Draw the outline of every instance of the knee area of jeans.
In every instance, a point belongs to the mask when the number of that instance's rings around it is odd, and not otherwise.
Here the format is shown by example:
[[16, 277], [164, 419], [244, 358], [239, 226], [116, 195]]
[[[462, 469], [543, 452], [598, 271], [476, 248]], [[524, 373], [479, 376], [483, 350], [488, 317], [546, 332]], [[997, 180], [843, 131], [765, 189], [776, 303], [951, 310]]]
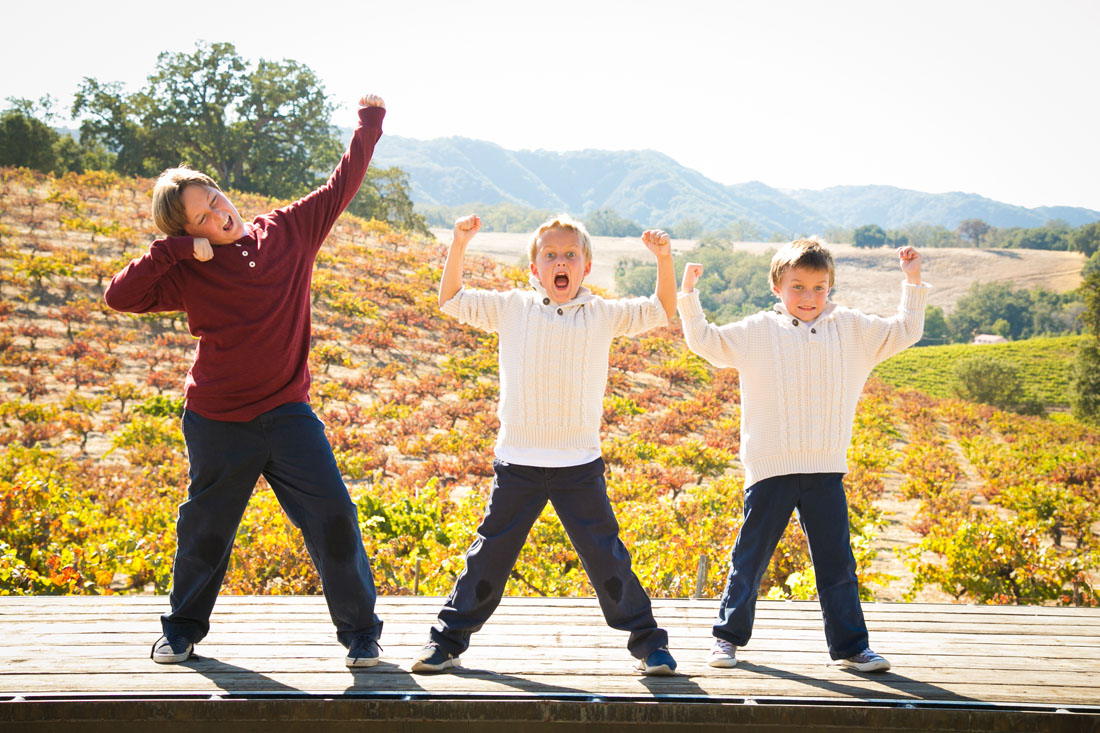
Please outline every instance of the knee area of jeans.
[[217, 566], [224, 557], [227, 548], [235, 533], [230, 533], [229, 538], [210, 531], [191, 535], [186, 535], [179, 537], [175, 562], [188, 561], [199, 563], [211, 567]]
[[341, 514], [328, 517], [321, 524], [321, 530], [323, 534], [321, 541], [328, 557], [338, 561], [346, 561], [354, 558], [357, 553], [363, 551], [362, 540], [357, 521], [354, 515]]

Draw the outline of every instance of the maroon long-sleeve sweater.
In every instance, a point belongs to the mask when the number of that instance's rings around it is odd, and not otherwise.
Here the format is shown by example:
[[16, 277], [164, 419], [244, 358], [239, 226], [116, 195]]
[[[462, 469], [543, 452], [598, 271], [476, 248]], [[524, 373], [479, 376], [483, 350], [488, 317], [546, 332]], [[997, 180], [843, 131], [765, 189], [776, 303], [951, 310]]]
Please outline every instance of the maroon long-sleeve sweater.
[[104, 298], [112, 309], [136, 313], [179, 310], [186, 311], [190, 332], [199, 339], [185, 385], [186, 408], [210, 419], [244, 422], [285, 403], [309, 401], [310, 375], [308, 365], [311, 331], [311, 283], [314, 261], [321, 245], [337, 219], [359, 189], [379, 137], [385, 110], [379, 106], [359, 109], [359, 123], [348, 149], [326, 184], [294, 203], [255, 218], [246, 227], [246, 235], [233, 244], [213, 247], [214, 257], [204, 263], [194, 259], [192, 237], [170, 237], [153, 241], [147, 253], [131, 261], [108, 285]]

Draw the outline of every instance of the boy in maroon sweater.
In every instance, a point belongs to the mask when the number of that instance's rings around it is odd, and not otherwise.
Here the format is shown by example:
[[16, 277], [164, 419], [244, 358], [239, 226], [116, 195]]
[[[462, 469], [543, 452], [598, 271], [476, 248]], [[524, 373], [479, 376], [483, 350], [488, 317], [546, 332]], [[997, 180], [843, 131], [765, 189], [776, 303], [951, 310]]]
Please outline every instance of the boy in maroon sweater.
[[375, 613], [376, 591], [360, 533], [356, 508], [343, 482], [322, 424], [309, 408], [310, 289], [314, 260], [327, 234], [360, 187], [381, 131], [385, 108], [382, 98], [370, 94], [360, 99], [359, 123], [347, 151], [326, 183], [302, 199], [246, 222], [211, 178], [185, 167], [164, 172], [153, 190], [154, 222], [166, 234], [113, 278], [104, 295], [108, 306], [123, 312], [186, 311], [190, 331], [199, 341], [186, 379], [182, 427], [190, 461], [188, 497], [179, 509], [170, 612], [162, 616], [163, 633], [150, 655], [158, 663], [184, 662], [209, 629], [209, 618], [226, 571], [235, 534], [259, 475], [264, 475], [290, 519], [302, 530], [307, 549], [320, 575], [329, 609], [350, 668], [377, 665], [382, 623]]

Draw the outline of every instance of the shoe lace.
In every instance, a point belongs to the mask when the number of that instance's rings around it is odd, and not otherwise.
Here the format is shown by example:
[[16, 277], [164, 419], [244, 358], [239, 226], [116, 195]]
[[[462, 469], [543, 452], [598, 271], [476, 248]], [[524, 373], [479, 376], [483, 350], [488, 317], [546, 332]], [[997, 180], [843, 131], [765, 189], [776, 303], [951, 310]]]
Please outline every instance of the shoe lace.
[[380, 652], [384, 649], [378, 640], [365, 635], [358, 638], [354, 646], [368, 648], [372, 643], [377, 646]]
[[713, 650], [731, 656], [735, 655], [736, 645], [724, 639], [716, 639], [714, 645]]

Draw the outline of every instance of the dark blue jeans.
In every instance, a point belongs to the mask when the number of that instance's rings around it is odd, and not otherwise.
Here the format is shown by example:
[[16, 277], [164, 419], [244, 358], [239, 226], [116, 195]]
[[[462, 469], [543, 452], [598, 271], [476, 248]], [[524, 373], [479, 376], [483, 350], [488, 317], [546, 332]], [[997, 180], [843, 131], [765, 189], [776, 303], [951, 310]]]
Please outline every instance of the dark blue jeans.
[[793, 474], [773, 477], [760, 481], [745, 489], [743, 522], [732, 552], [727, 582], [713, 635], [743, 647], [751, 636], [758, 590], [762, 577], [793, 512], [797, 512], [800, 523], [807, 539], [815, 573], [826, 638], [831, 658], [839, 659], [856, 655], [868, 646], [868, 635], [859, 599], [855, 560], [851, 550], [847, 507], [842, 474]]
[[468, 649], [471, 634], [479, 630], [498, 606], [508, 578], [530, 530], [548, 500], [552, 503], [596, 592], [605, 620], [613, 628], [630, 632], [628, 648], [633, 657], [642, 658], [668, 643], [667, 633], [656, 625], [648, 596], [631, 568], [631, 558], [619, 536], [619, 527], [607, 496], [602, 458], [585, 465], [558, 468], [531, 467], [494, 461], [495, 476], [485, 515], [465, 558], [466, 564], [431, 631], [431, 639], [455, 656]]
[[376, 591], [359, 528], [357, 510], [341, 477], [323, 425], [306, 403], [288, 403], [244, 423], [211, 420], [186, 410], [181, 423], [190, 461], [188, 499], [180, 505], [177, 523], [177, 545], [170, 596], [171, 612], [161, 617], [164, 633], [199, 642], [209, 631], [209, 618], [225, 575], [236, 532], [259, 476], [264, 475], [293, 524], [302, 531], [308, 553], [318, 571], [338, 639], [347, 647], [360, 635], [380, 636], [382, 623], [375, 613]]

